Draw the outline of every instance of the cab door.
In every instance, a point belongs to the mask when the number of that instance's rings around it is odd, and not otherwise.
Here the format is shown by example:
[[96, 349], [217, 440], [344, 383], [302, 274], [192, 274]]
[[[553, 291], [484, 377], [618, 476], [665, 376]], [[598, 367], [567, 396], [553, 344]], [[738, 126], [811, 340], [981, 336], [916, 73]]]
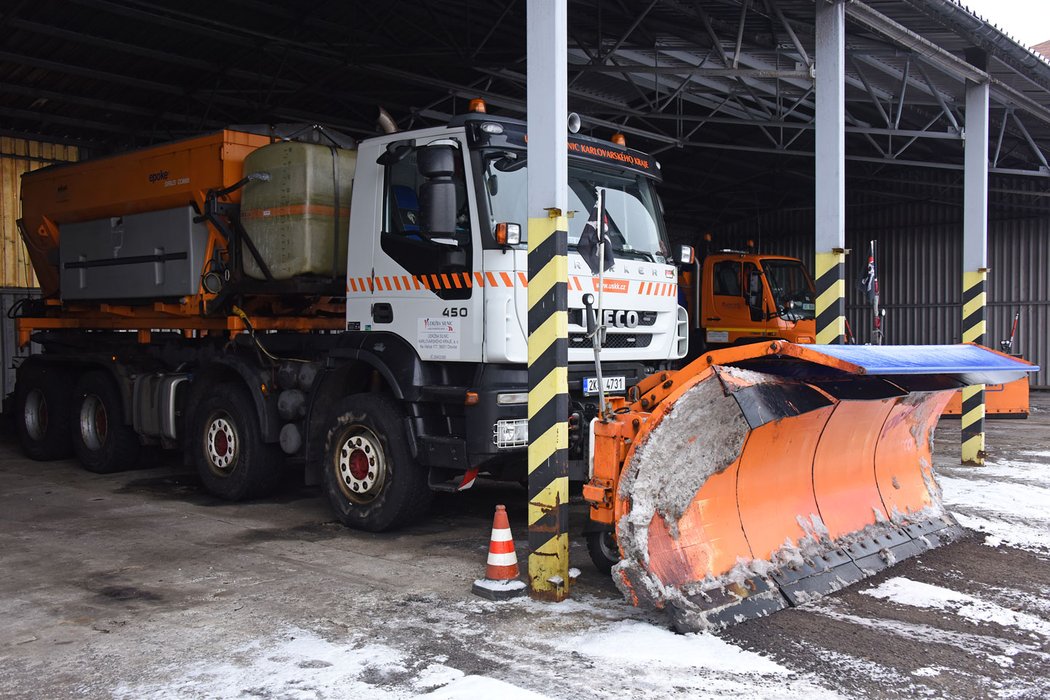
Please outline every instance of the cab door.
[[423, 361], [482, 361], [482, 290], [475, 285], [474, 272], [480, 269], [477, 211], [471, 180], [470, 163], [461, 133], [451, 136], [446, 128], [431, 135], [399, 142], [381, 158], [382, 178], [378, 240], [374, 248], [372, 281], [371, 329], [394, 332], [412, 345]]
[[707, 260], [705, 272], [705, 301], [703, 308], [702, 324], [705, 329], [705, 339], [708, 344], [724, 344], [734, 342], [749, 323], [749, 313], [744, 299], [741, 262], [738, 258], [716, 258]]

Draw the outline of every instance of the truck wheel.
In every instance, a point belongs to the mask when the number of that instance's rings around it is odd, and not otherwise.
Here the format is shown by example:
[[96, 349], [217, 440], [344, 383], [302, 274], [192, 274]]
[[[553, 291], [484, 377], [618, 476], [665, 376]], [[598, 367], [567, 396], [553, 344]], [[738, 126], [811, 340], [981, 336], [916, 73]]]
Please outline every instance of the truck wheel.
[[612, 531], [597, 531], [586, 534], [588, 552], [596, 568], [603, 573], [610, 574], [613, 566], [620, 561], [620, 553]]
[[16, 430], [23, 450], [32, 460], [45, 461], [67, 458], [73, 454], [70, 425], [71, 419], [71, 397], [68, 372], [49, 366], [38, 364], [29, 368], [25, 368], [19, 373], [15, 396], [15, 414]]
[[282, 456], [276, 445], [264, 443], [255, 408], [244, 387], [233, 383], [222, 383], [211, 388], [198, 405], [193, 423], [193, 458], [198, 473], [207, 491], [224, 500], [237, 501], [264, 496], [272, 492], [279, 483]]
[[107, 374], [99, 371], [85, 373], [77, 383], [74, 393], [71, 432], [74, 450], [82, 466], [89, 471], [96, 473], [111, 473], [135, 466], [140, 450], [139, 438], [134, 430], [123, 422], [123, 407], [118, 388]]
[[402, 526], [425, 513], [431, 497], [425, 470], [414, 462], [405, 435], [403, 412], [393, 400], [381, 394], [357, 394], [343, 399], [336, 404], [327, 439], [323, 467], [323, 479], [328, 498], [338, 518], [343, 524], [356, 529], [378, 532]]

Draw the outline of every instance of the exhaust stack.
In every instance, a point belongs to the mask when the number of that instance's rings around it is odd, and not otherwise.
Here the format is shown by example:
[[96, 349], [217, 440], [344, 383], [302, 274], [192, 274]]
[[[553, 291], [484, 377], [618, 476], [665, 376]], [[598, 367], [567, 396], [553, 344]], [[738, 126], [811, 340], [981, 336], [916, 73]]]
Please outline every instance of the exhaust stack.
[[399, 132], [400, 130], [394, 119], [383, 107], [379, 107], [378, 110], [377, 124], [384, 134], [390, 134]]

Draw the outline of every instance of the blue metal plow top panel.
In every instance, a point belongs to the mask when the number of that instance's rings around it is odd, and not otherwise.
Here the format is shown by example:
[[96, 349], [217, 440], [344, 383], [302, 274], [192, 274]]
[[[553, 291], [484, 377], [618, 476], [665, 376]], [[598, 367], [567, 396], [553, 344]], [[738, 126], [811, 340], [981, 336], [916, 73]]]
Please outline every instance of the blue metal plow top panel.
[[869, 375], [942, 374], [964, 374], [998, 372], [1035, 372], [1039, 370], [1038, 366], [973, 345], [962, 344], [958, 345], [898, 345], [880, 346], [858, 345], [828, 345], [812, 346], [814, 350], [860, 367]]

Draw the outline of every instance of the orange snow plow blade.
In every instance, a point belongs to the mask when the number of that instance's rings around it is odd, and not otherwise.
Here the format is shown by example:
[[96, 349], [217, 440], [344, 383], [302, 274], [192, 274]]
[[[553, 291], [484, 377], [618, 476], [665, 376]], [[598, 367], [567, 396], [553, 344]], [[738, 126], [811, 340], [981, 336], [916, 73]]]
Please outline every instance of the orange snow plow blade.
[[[593, 520], [614, 526], [622, 558], [612, 572], [617, 585], [634, 604], [668, 609], [678, 630], [691, 631], [721, 626], [769, 613], [843, 587], [897, 562], [957, 538], [963, 530], [943, 508], [932, 470], [932, 432], [953, 390], [966, 383], [1029, 370], [1031, 366], [973, 345], [921, 349], [799, 346], [779, 342], [711, 352], [682, 370], [650, 378], [604, 423], [596, 424], [594, 477], [585, 489]], [[938, 363], [927, 365], [915, 358], [932, 358]], [[944, 358], [954, 352], [956, 365]]]

